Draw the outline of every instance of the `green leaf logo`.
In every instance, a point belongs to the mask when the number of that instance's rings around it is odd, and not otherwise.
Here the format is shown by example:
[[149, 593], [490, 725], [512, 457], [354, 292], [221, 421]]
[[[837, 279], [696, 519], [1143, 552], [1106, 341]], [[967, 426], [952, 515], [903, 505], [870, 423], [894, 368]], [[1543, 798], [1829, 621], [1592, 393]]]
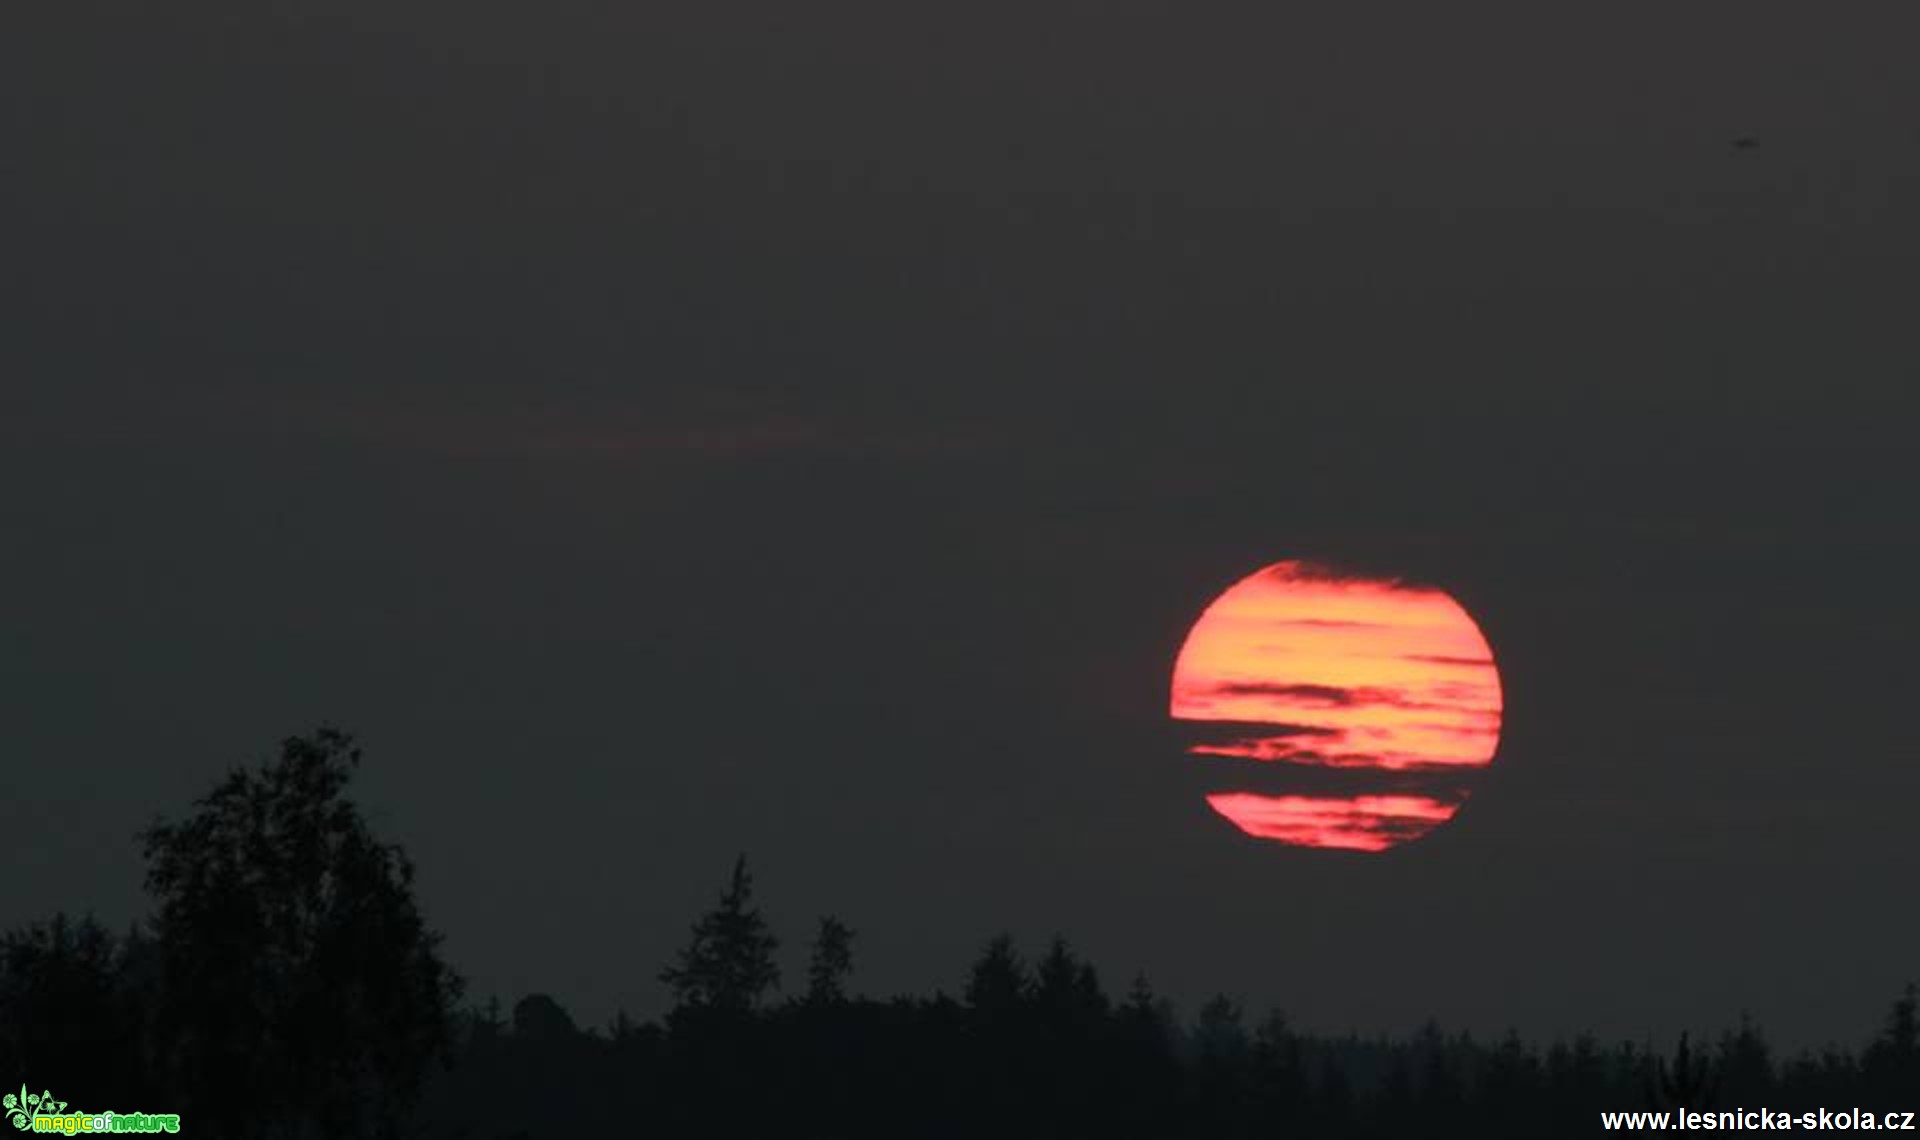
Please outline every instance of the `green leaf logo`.
[[62, 1114], [68, 1103], [56, 1100], [48, 1090], [35, 1095], [29, 1093], [23, 1083], [18, 1093], [8, 1093], [0, 1103], [0, 1110], [6, 1111], [10, 1123], [20, 1130], [31, 1130], [35, 1114]]

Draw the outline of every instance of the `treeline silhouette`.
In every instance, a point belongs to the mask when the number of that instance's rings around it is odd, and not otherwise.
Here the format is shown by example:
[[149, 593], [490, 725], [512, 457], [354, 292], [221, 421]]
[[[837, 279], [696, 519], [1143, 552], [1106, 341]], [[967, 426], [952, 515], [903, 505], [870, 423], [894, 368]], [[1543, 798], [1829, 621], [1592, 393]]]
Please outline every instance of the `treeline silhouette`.
[[858, 936], [836, 916], [818, 921], [804, 980], [781, 999], [776, 936], [754, 904], [752, 874], [743, 858], [676, 958], [658, 971], [674, 1000], [664, 1019], [583, 1028], [550, 996], [461, 1007], [461, 987], [416, 909], [405, 853], [373, 838], [344, 790], [360, 753], [342, 732], [286, 740], [276, 762], [228, 776], [182, 822], [158, 824], [143, 836], [155, 913], [123, 935], [63, 915], [0, 935], [0, 1086], [51, 1093], [82, 1111], [177, 1111], [194, 1134], [232, 1138], [407, 1137], [531, 1140], [589, 1129], [658, 1136], [1363, 1137], [1454, 1133], [1532, 1137], [1596, 1131], [1598, 1112], [1649, 1108], [1920, 1109], [1920, 1001], [1910, 986], [1856, 1048], [1779, 1055], [1749, 1020], [1704, 1040], [1604, 1044], [1589, 1034], [1539, 1047], [1510, 1034], [1488, 1041], [1430, 1023], [1406, 1038], [1314, 1035], [1218, 995], [1184, 1019], [1140, 977], [1117, 993], [1060, 937], [1028, 956], [1004, 934], [977, 947], [955, 993], [873, 999], [852, 994]]
[[1252, 1020], [1231, 998], [1217, 995], [1186, 1022], [1140, 977], [1117, 999], [1105, 990], [1094, 967], [1057, 936], [1030, 962], [1004, 934], [987, 942], [967, 971], [961, 993], [876, 1000], [847, 997], [853, 933], [835, 917], [820, 920], [803, 992], [774, 1002], [776, 940], [751, 902], [751, 878], [742, 860], [716, 907], [699, 921], [678, 960], [661, 973], [677, 1003], [661, 1023], [636, 1024], [622, 1014], [603, 1030], [583, 1030], [547, 995], [524, 997], [506, 1020], [496, 1006], [461, 1013], [454, 1065], [431, 1085], [422, 1113], [452, 1136], [544, 1137], [582, 1128], [622, 1129], [644, 1120], [675, 1136], [885, 1136], [1398, 1137], [1444, 1133], [1531, 1137], [1598, 1130], [1600, 1111], [1646, 1109], [1920, 1107], [1920, 1002], [1910, 986], [1859, 1054], [1835, 1049], [1780, 1058], [1749, 1019], [1705, 1043], [1683, 1037], [1668, 1051], [1628, 1042], [1606, 1047], [1590, 1034], [1536, 1048], [1512, 1034], [1485, 1041], [1429, 1023], [1407, 1039], [1297, 1032], [1277, 1011]]

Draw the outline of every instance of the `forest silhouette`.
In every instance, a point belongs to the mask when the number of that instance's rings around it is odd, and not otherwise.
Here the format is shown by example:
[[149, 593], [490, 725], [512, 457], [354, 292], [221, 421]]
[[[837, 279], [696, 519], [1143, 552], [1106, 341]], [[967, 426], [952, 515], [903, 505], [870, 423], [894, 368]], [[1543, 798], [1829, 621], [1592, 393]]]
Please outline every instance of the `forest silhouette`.
[[1405, 1038], [1302, 1033], [1276, 1011], [1257, 1016], [1223, 994], [1184, 1018], [1141, 977], [1117, 992], [1061, 937], [1029, 956], [1006, 934], [956, 952], [958, 995], [857, 997], [858, 934], [837, 915], [818, 919], [805, 977], [782, 998], [776, 935], [755, 904], [751, 869], [742, 856], [675, 959], [656, 968], [674, 1003], [664, 1019], [584, 1029], [549, 995], [526, 995], [504, 1015], [497, 1001], [463, 1005], [464, 989], [414, 900], [412, 867], [401, 847], [374, 837], [346, 789], [362, 755], [349, 735], [325, 728], [284, 741], [276, 760], [228, 774], [179, 821], [158, 823], [142, 835], [153, 913], [118, 935], [91, 918], [55, 915], [0, 936], [0, 1083], [50, 1091], [84, 1108], [177, 1112], [192, 1135], [273, 1140], [314, 1137], [545, 1138], [580, 1131], [653, 1136], [1378, 1137], [1462, 1132], [1529, 1137], [1595, 1132], [1598, 1112], [1649, 1108], [1904, 1109], [1920, 1107], [1920, 1000], [1909, 985], [1876, 1026], [1866, 1017], [1858, 1046], [1781, 1055], [1749, 1019], [1704, 1039], [1603, 1043], [1590, 1033], [1544, 1044], [1477, 1037], [1429, 1023]]

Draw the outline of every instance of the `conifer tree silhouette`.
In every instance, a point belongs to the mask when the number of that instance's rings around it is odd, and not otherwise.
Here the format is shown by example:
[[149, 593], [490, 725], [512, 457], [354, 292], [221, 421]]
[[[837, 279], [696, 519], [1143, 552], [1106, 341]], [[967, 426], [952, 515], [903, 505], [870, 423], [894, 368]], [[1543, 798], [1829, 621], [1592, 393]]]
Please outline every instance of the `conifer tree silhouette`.
[[1680, 1036], [1673, 1061], [1669, 1064], [1664, 1058], [1653, 1056], [1649, 1077], [1652, 1096], [1658, 1106], [1670, 1109], [1702, 1109], [1711, 1102], [1716, 1091], [1716, 1081], [1711, 1062], [1690, 1048], [1689, 1035], [1684, 1032]]
[[1720, 1041], [1718, 1062], [1720, 1089], [1729, 1103], [1736, 1105], [1752, 1105], [1764, 1103], [1765, 1097], [1773, 1083], [1771, 1051], [1748, 1013], [1742, 1012], [1737, 1030], [1723, 1033]]
[[752, 906], [752, 881], [744, 854], [736, 859], [730, 880], [716, 907], [694, 924], [689, 944], [681, 951], [675, 964], [666, 967], [658, 977], [672, 989], [678, 1007], [734, 1013], [752, 1012], [767, 992], [777, 987], [779, 974], [773, 955], [779, 944], [760, 912]]
[[1249, 1043], [1240, 1007], [1225, 994], [1217, 994], [1200, 1007], [1195, 1024], [1192, 1041], [1202, 1063], [1230, 1067], [1237, 1066], [1243, 1061], [1248, 1051]]
[[824, 916], [820, 920], [809, 961], [807, 1003], [816, 1006], [837, 1005], [845, 1001], [845, 982], [852, 972], [852, 940], [855, 932], [834, 916]]
[[1033, 996], [1043, 1017], [1055, 1028], [1085, 1035], [1096, 1031], [1108, 1012], [1108, 1003], [1093, 966], [1075, 955], [1064, 938], [1056, 935], [1036, 968], [1033, 983]]
[[1881, 1033], [1867, 1048], [1862, 1059], [1862, 1072], [1869, 1095], [1875, 1099], [1878, 1107], [1905, 1107], [1920, 1091], [1920, 991], [1910, 982], [1890, 1009]]
[[1000, 1019], [1011, 1015], [1020, 1009], [1027, 999], [1030, 987], [1028, 972], [1009, 935], [1001, 934], [991, 940], [979, 959], [973, 964], [964, 994], [966, 1003], [978, 1014], [989, 1019]]

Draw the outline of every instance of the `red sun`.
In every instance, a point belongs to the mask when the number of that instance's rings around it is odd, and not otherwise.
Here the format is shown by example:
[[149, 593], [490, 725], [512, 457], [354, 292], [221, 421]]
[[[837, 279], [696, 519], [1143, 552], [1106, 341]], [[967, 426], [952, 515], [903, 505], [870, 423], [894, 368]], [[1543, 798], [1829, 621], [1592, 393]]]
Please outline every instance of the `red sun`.
[[1208, 606], [1186, 637], [1173, 673], [1170, 713], [1184, 734], [1188, 757], [1219, 768], [1218, 789], [1206, 798], [1211, 808], [1251, 837], [1292, 845], [1377, 852], [1420, 837], [1452, 818], [1496, 753], [1501, 727], [1503, 691], [1491, 650], [1473, 619], [1444, 591], [1396, 579], [1348, 574], [1309, 562], [1285, 561], [1267, 567], [1235, 584]]

